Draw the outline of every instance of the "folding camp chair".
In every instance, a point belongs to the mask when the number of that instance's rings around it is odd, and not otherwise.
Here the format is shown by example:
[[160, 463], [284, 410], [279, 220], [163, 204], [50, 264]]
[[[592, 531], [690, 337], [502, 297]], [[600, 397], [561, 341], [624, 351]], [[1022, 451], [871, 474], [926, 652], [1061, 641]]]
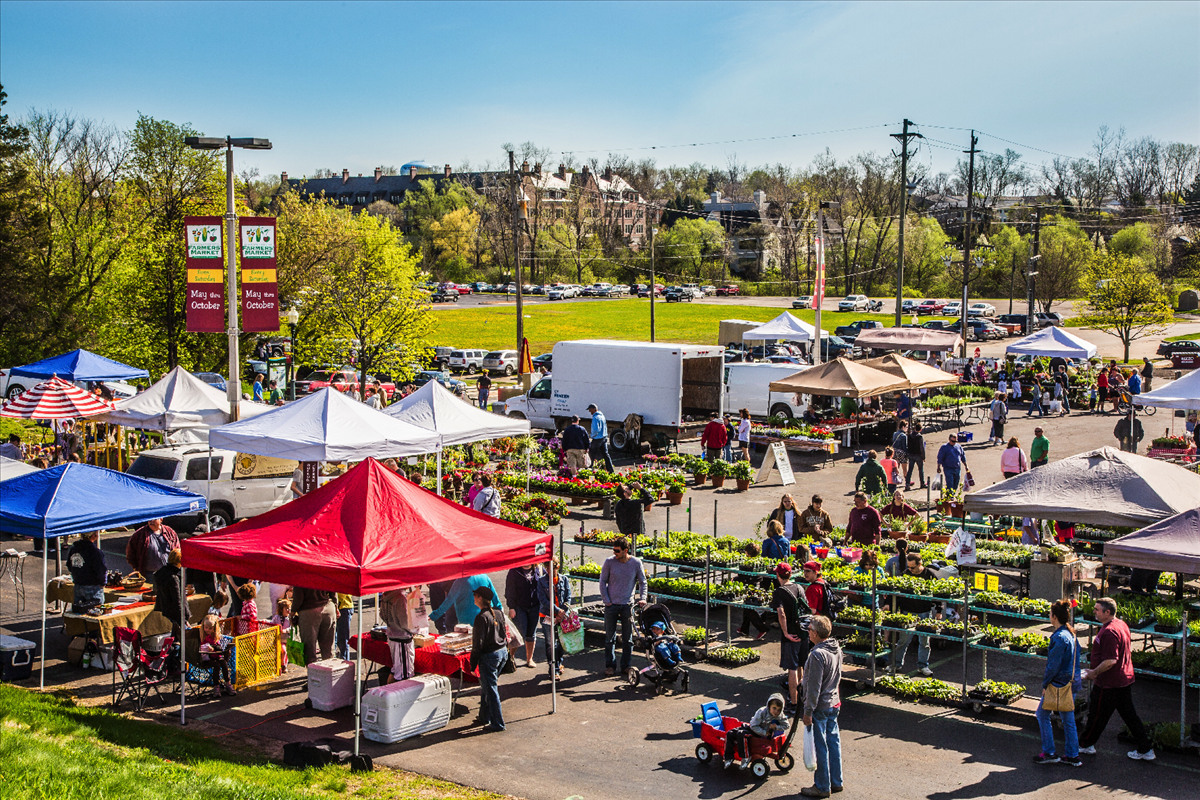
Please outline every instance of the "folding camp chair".
[[161, 650], [156, 654], [144, 654], [142, 666], [143, 682], [143, 688], [138, 707], [140, 711], [152, 690], [157, 695], [162, 703], [166, 706], [167, 700], [162, 694], [162, 687], [177, 681], [179, 677], [179, 664], [174, 652], [175, 648], [174, 637], [168, 636], [163, 640]]
[[[113, 633], [113, 666], [112, 675], [113, 697], [112, 704], [115, 708], [127, 694], [140, 709], [146, 688], [143, 681], [142, 671], [145, 661], [145, 655], [142, 647], [140, 631], [127, 627], [115, 627]], [[116, 685], [118, 676], [121, 680], [120, 686]]]

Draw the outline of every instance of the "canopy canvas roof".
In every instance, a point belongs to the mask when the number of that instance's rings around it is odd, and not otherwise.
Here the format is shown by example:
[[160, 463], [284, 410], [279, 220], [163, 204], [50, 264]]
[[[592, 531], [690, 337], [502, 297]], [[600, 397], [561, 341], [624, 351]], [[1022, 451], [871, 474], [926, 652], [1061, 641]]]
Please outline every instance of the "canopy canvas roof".
[[1200, 476], [1177, 465], [1108, 447], [1078, 454], [1019, 475], [965, 496], [966, 511], [987, 514], [1050, 519], [1105, 526], [1142, 526], [1194, 508], [1200, 495]]
[[552, 536], [485, 515], [440, 497], [399, 476], [373, 459], [367, 459], [341, 476], [305, 496], [256, 517], [215, 532], [189, 538], [182, 545], [184, 566], [313, 588], [361, 596], [390, 589], [447, 580], [546, 561], [552, 552]]
[[875, 349], [892, 349], [942, 352], [955, 350], [962, 346], [962, 339], [957, 333], [923, 328], [873, 328], [862, 331], [855, 339], [856, 346]]
[[24, 462], [6, 457], [0, 456], [0, 481], [40, 471], [38, 468]]
[[508, 436], [518, 436], [530, 434], [531, 426], [527, 420], [510, 418], [483, 410], [459, 398], [436, 381], [430, 381], [413, 393], [395, 402], [383, 411], [387, 416], [436, 434], [442, 447]]
[[893, 375], [841, 357], [832, 361], [805, 369], [779, 381], [769, 383], [769, 390], [773, 392], [797, 393], [828, 396], [857, 398], [867, 397], [908, 388], [908, 382]]
[[864, 365], [904, 379], [910, 389], [930, 388], [960, 383], [960, 377], [920, 362], [895, 354], [889, 354], [882, 357], [860, 362]]
[[[816, 328], [785, 311], [772, 320], [757, 327], [742, 333], [742, 339], [755, 341], [772, 340], [803, 341], [814, 340]], [[827, 335], [827, 331], [822, 331], [822, 335]]]
[[435, 452], [440, 442], [435, 433], [386, 415], [329, 386], [297, 401], [273, 409], [257, 417], [228, 424], [210, 431], [209, 442], [214, 448], [232, 449], [242, 453], [305, 461], [358, 461], [370, 457], [380, 458], [404, 456]]
[[1070, 358], [1087, 360], [1097, 355], [1097, 346], [1073, 334], [1061, 327], [1051, 326], [1035, 332], [1007, 346], [1006, 353], [1010, 354]]
[[56, 375], [69, 381], [90, 381], [123, 380], [148, 377], [149, 373], [145, 370], [132, 367], [85, 350], [80, 349], [15, 368], [11, 371], [11, 375], [41, 378], [50, 378]]
[[92, 416], [109, 411], [111, 404], [61, 378], [51, 377], [4, 403], [0, 410], [0, 417], [49, 420], [73, 419]]
[[[113, 409], [96, 417], [96, 420], [145, 430], [173, 430], [201, 427], [210, 428], [224, 425], [229, 422], [229, 402], [225, 393], [206, 383], [181, 367], [176, 367], [145, 391], [134, 397], [118, 402]], [[239, 402], [239, 417], [244, 420], [270, 411], [272, 406], [247, 401]]]
[[1179, 379], [1166, 384], [1152, 391], [1138, 395], [1137, 403], [1141, 405], [1177, 409], [1195, 410], [1200, 408], [1200, 370], [1192, 370]]
[[1104, 561], [1108, 563], [1151, 570], [1193, 574], [1200, 573], [1200, 508], [1194, 508], [1107, 543], [1104, 549]]

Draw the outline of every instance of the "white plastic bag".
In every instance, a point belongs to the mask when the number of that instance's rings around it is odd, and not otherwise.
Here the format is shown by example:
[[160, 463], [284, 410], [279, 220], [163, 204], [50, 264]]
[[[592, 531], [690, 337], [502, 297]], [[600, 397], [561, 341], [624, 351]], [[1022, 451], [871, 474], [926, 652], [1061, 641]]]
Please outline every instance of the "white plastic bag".
[[946, 558], [954, 557], [959, 566], [977, 563], [976, 539], [975, 534], [961, 527], [956, 529], [945, 549]]
[[815, 772], [817, 765], [814, 734], [812, 726], [805, 726], [803, 745], [803, 760], [806, 769], [811, 772]]

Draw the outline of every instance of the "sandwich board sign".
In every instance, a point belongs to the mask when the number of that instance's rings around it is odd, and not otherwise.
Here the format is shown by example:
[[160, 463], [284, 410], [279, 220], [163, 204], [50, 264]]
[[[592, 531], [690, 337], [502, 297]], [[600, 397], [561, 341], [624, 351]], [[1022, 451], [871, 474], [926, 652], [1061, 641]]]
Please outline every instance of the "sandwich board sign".
[[756, 482], [761, 483], [765, 481], [773, 468], [779, 470], [782, 486], [792, 485], [796, 483], [789, 457], [783, 442], [774, 442], [769, 446], [756, 478]]

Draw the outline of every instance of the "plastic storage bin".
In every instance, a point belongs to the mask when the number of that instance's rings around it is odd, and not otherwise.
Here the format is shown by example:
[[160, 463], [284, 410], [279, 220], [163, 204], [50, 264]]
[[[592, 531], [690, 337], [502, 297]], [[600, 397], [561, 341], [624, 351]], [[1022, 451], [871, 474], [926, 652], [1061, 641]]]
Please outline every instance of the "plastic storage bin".
[[29, 678], [32, 673], [32, 662], [37, 647], [34, 642], [10, 636], [0, 636], [0, 680], [6, 681], [17, 681]]
[[355, 677], [353, 669], [354, 662], [337, 659], [331, 659], [307, 664], [308, 691], [309, 699], [313, 708], [322, 711], [329, 711], [353, 705], [354, 700]]
[[411, 679], [372, 689], [363, 696], [362, 703], [362, 733], [368, 740], [390, 744], [430, 731], [445, 727], [449, 721], [451, 709], [451, 686], [448, 677], [437, 675], [422, 675]]

